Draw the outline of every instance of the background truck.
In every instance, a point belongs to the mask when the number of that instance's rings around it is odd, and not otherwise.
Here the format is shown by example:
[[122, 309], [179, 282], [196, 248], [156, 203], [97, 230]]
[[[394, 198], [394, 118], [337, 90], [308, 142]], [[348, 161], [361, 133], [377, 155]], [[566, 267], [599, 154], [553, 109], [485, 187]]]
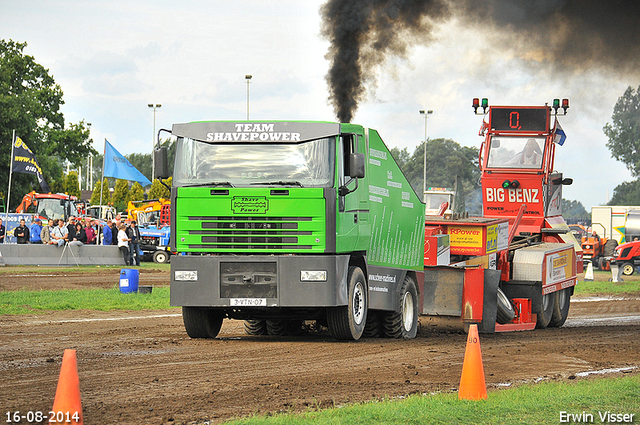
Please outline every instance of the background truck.
[[591, 210], [592, 220], [591, 229], [601, 238], [613, 239], [619, 244], [631, 241], [636, 237], [640, 237], [640, 206], [593, 206]]
[[25, 213], [30, 214], [35, 218], [40, 218], [41, 220], [56, 219], [62, 219], [66, 222], [70, 216], [77, 216], [82, 215], [78, 209], [78, 199], [74, 196], [60, 193], [54, 194], [51, 193], [45, 194], [32, 191], [24, 196], [20, 204], [16, 209], [16, 213], [20, 214]]
[[[419, 299], [418, 288], [422, 282], [424, 223], [424, 206], [406, 179], [377, 132], [358, 125], [323, 122], [232, 122], [213, 121], [173, 125], [172, 133], [176, 138], [176, 155], [171, 196], [171, 249], [185, 254], [172, 257], [170, 303], [182, 307], [184, 326], [191, 337], [216, 337], [224, 318], [245, 320], [245, 328], [249, 334], [273, 334], [298, 333], [304, 320], [315, 320], [327, 327], [336, 339], [358, 340], [364, 333], [383, 332], [385, 336], [413, 338], [417, 331]], [[156, 177], [167, 178], [166, 150], [157, 149]], [[373, 311], [377, 321], [368, 320]], [[371, 324], [380, 325], [379, 329], [370, 329]]]
[[140, 201], [129, 201], [128, 206], [128, 218], [137, 222], [140, 233], [140, 248], [143, 252], [143, 258], [151, 259], [157, 263], [165, 263], [169, 261], [171, 254], [169, 246], [171, 232], [170, 223], [170, 216], [171, 202], [167, 199], [161, 198], [152, 200]]

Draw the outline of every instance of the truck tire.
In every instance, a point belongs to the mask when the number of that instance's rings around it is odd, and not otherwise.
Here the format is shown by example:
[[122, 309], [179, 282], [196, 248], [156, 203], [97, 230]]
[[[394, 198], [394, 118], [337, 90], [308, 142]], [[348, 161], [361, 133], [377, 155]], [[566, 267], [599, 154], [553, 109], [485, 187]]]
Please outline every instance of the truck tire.
[[367, 319], [363, 335], [364, 338], [376, 338], [381, 336], [381, 312], [374, 310], [369, 310], [367, 315]]
[[252, 319], [248, 320], [245, 320], [244, 323], [245, 332], [249, 335], [255, 335], [253, 336], [262, 335], [266, 335], [267, 333], [266, 321], [258, 319]]
[[302, 321], [298, 320], [266, 320], [266, 334], [273, 336], [288, 336], [286, 335], [295, 336], [302, 334]]
[[542, 295], [542, 300], [537, 316], [536, 329], [543, 329], [548, 327], [552, 317], [556, 302], [557, 294], [552, 292], [551, 294]]
[[169, 258], [169, 254], [165, 251], [157, 251], [153, 254], [153, 258], [154, 262], [162, 264], [168, 262]]
[[192, 338], [215, 338], [218, 334], [221, 328], [224, 316], [223, 313], [215, 309], [203, 307], [187, 307], [183, 306], [182, 309], [183, 320], [186, 332]]
[[548, 326], [551, 327], [561, 327], [565, 322], [567, 318], [569, 310], [571, 293], [571, 288], [566, 288], [551, 294], [556, 296], [554, 308], [551, 320]]
[[412, 277], [406, 276], [400, 289], [400, 295], [397, 301], [399, 311], [395, 312], [388, 312], [384, 314], [382, 324], [384, 335], [389, 338], [404, 339], [414, 339], [417, 333], [418, 319], [418, 299], [416, 285]]
[[618, 243], [615, 239], [609, 239], [605, 244], [603, 248], [603, 256], [606, 257], [613, 257], [615, 252], [615, 248], [617, 247]]
[[506, 324], [510, 322], [514, 319], [515, 315], [515, 311], [513, 306], [511, 302], [503, 291], [498, 287], [497, 294], [497, 309], [496, 322], [499, 324]]
[[330, 332], [335, 339], [342, 340], [359, 340], [363, 334], [366, 323], [368, 306], [368, 296], [367, 283], [364, 274], [360, 268], [355, 266], [349, 267], [347, 280], [348, 288], [348, 305], [331, 308], [327, 309], [327, 319]]

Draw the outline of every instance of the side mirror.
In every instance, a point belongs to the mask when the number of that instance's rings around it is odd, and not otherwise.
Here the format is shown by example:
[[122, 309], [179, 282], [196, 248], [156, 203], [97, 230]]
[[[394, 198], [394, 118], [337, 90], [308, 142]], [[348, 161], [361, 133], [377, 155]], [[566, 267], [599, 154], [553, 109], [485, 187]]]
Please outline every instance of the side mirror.
[[169, 177], [168, 162], [168, 151], [166, 146], [161, 146], [154, 149], [153, 155], [154, 153], [155, 170], [154, 174], [153, 179], [165, 179]]
[[349, 158], [349, 163], [350, 177], [355, 178], [363, 178], [365, 175], [365, 155], [362, 153], [352, 153]]

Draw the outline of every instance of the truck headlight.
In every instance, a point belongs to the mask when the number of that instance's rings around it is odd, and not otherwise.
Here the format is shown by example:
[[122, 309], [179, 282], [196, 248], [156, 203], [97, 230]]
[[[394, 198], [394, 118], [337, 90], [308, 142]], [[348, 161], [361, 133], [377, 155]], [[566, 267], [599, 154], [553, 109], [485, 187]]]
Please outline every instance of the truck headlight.
[[302, 270], [300, 280], [303, 281], [323, 281], [321, 282], [327, 281], [327, 271], [325, 270], [311, 271]]
[[174, 280], [177, 281], [197, 281], [198, 279], [198, 275], [197, 271], [174, 271]]

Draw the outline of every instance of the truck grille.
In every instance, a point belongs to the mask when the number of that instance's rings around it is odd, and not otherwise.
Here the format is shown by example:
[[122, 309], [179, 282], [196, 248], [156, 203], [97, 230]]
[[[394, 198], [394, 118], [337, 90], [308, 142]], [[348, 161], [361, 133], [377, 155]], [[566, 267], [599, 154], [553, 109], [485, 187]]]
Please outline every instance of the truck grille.
[[310, 241], [315, 233], [311, 230], [300, 230], [301, 224], [312, 221], [312, 217], [244, 217], [222, 216], [193, 216], [188, 219], [202, 222], [199, 230], [189, 230], [188, 235], [199, 236], [200, 244], [189, 244], [189, 248], [201, 249], [206, 248], [210, 249], [267, 250], [286, 250], [293, 249], [300, 250], [314, 248]]

